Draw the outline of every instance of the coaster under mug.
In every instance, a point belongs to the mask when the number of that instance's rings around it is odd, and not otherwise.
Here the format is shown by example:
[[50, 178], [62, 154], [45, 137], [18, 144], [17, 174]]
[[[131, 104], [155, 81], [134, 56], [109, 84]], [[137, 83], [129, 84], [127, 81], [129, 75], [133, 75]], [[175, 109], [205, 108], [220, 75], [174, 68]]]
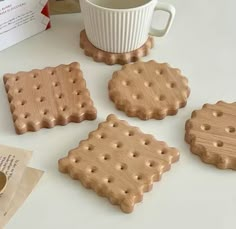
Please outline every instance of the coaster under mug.
[[[165, 3], [159, 3], [158, 0], [110, 0], [80, 0], [80, 3], [85, 26], [86, 33], [89, 41], [97, 48], [104, 51], [114, 53], [126, 53], [140, 48], [148, 39], [149, 35], [160, 37], [165, 35], [169, 31], [175, 15], [175, 9], [172, 5]], [[163, 29], [157, 29], [152, 26], [153, 14], [157, 11], [166, 11], [169, 15], [166, 25]]]
[[127, 64], [131, 62], [135, 62], [140, 60], [140, 58], [145, 56], [149, 54], [150, 50], [154, 45], [154, 41], [153, 37], [150, 36], [143, 46], [133, 51], [125, 53], [112, 53], [101, 50], [97, 48], [89, 41], [86, 33], [83, 29], [80, 34], [80, 47], [85, 50], [84, 51], [85, 55], [92, 57], [94, 61], [99, 62], [103, 62], [107, 64], [108, 65], [120, 64], [121, 65]]

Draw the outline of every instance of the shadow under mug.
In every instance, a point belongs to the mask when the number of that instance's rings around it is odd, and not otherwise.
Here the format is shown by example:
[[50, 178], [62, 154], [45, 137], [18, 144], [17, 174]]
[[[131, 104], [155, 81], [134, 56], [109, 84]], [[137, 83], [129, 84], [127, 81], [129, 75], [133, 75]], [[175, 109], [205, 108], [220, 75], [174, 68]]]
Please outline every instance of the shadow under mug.
[[[165, 35], [169, 31], [175, 15], [175, 9], [172, 5], [165, 3], [158, 3], [158, 0], [80, 0], [81, 8], [85, 26], [86, 33], [89, 40], [95, 47], [104, 51], [115, 53], [126, 53], [137, 49], [143, 45], [147, 40], [149, 35], [160, 37]], [[167, 12], [169, 16], [166, 26], [163, 30], [159, 30], [151, 26], [154, 12], [159, 10]]]

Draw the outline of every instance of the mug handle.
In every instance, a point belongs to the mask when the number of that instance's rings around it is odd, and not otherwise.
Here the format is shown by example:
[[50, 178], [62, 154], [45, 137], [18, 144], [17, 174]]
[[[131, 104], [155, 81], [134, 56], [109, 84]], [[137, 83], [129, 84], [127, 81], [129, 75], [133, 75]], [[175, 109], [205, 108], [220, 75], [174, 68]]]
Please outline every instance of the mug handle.
[[164, 29], [161, 30], [153, 28], [152, 26], [150, 29], [149, 35], [160, 37], [166, 35], [169, 30], [173, 22], [174, 17], [176, 12], [174, 6], [170, 4], [166, 3], [158, 3], [155, 8], [154, 11], [159, 11], [159, 10], [167, 12], [169, 15], [169, 17], [166, 25]]

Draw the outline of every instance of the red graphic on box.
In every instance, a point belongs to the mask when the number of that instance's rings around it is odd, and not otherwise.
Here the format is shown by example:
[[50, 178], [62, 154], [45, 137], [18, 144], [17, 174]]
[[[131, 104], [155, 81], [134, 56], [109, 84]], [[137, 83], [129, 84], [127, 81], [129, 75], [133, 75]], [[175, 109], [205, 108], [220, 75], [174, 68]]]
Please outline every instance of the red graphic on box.
[[[41, 14], [42, 14], [47, 17], [49, 18], [50, 16], [49, 15], [49, 11], [48, 4], [47, 2], [41, 12]], [[50, 20], [47, 25], [46, 30], [50, 28], [51, 27]]]

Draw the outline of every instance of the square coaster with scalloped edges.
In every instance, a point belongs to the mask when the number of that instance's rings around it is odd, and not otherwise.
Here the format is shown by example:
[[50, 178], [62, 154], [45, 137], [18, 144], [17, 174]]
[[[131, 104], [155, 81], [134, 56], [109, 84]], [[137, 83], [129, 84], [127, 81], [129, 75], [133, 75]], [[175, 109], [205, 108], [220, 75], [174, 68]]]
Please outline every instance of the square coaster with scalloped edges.
[[79, 180], [87, 188], [93, 189], [97, 194], [108, 198], [112, 204], [119, 205], [122, 211], [126, 213], [132, 212], [135, 204], [143, 199], [143, 193], [151, 190], [154, 182], [160, 180], [163, 173], [169, 170], [172, 163], [176, 162], [179, 158], [179, 152], [174, 148], [168, 147], [166, 143], [155, 139], [152, 135], [142, 133], [137, 127], [130, 126], [126, 121], [120, 120], [114, 115], [109, 115], [106, 121], [99, 124], [98, 129], [90, 133], [88, 139], [81, 141], [78, 147], [70, 151], [67, 157], [59, 160], [59, 170], [63, 173], [68, 173], [74, 179]]
[[22, 134], [28, 131], [36, 131], [42, 128], [51, 128], [57, 125], [65, 125], [70, 122], [80, 122], [84, 120], [92, 120], [96, 118], [96, 110], [93, 105], [93, 101], [91, 100], [89, 91], [86, 87], [86, 83], [83, 76], [79, 63], [74, 62], [68, 65], [60, 65], [56, 67], [48, 67], [41, 70], [35, 69], [29, 72], [19, 72], [15, 74], [6, 74], [4, 77], [4, 82], [9, 101], [15, 127], [15, 129], [18, 134]]

